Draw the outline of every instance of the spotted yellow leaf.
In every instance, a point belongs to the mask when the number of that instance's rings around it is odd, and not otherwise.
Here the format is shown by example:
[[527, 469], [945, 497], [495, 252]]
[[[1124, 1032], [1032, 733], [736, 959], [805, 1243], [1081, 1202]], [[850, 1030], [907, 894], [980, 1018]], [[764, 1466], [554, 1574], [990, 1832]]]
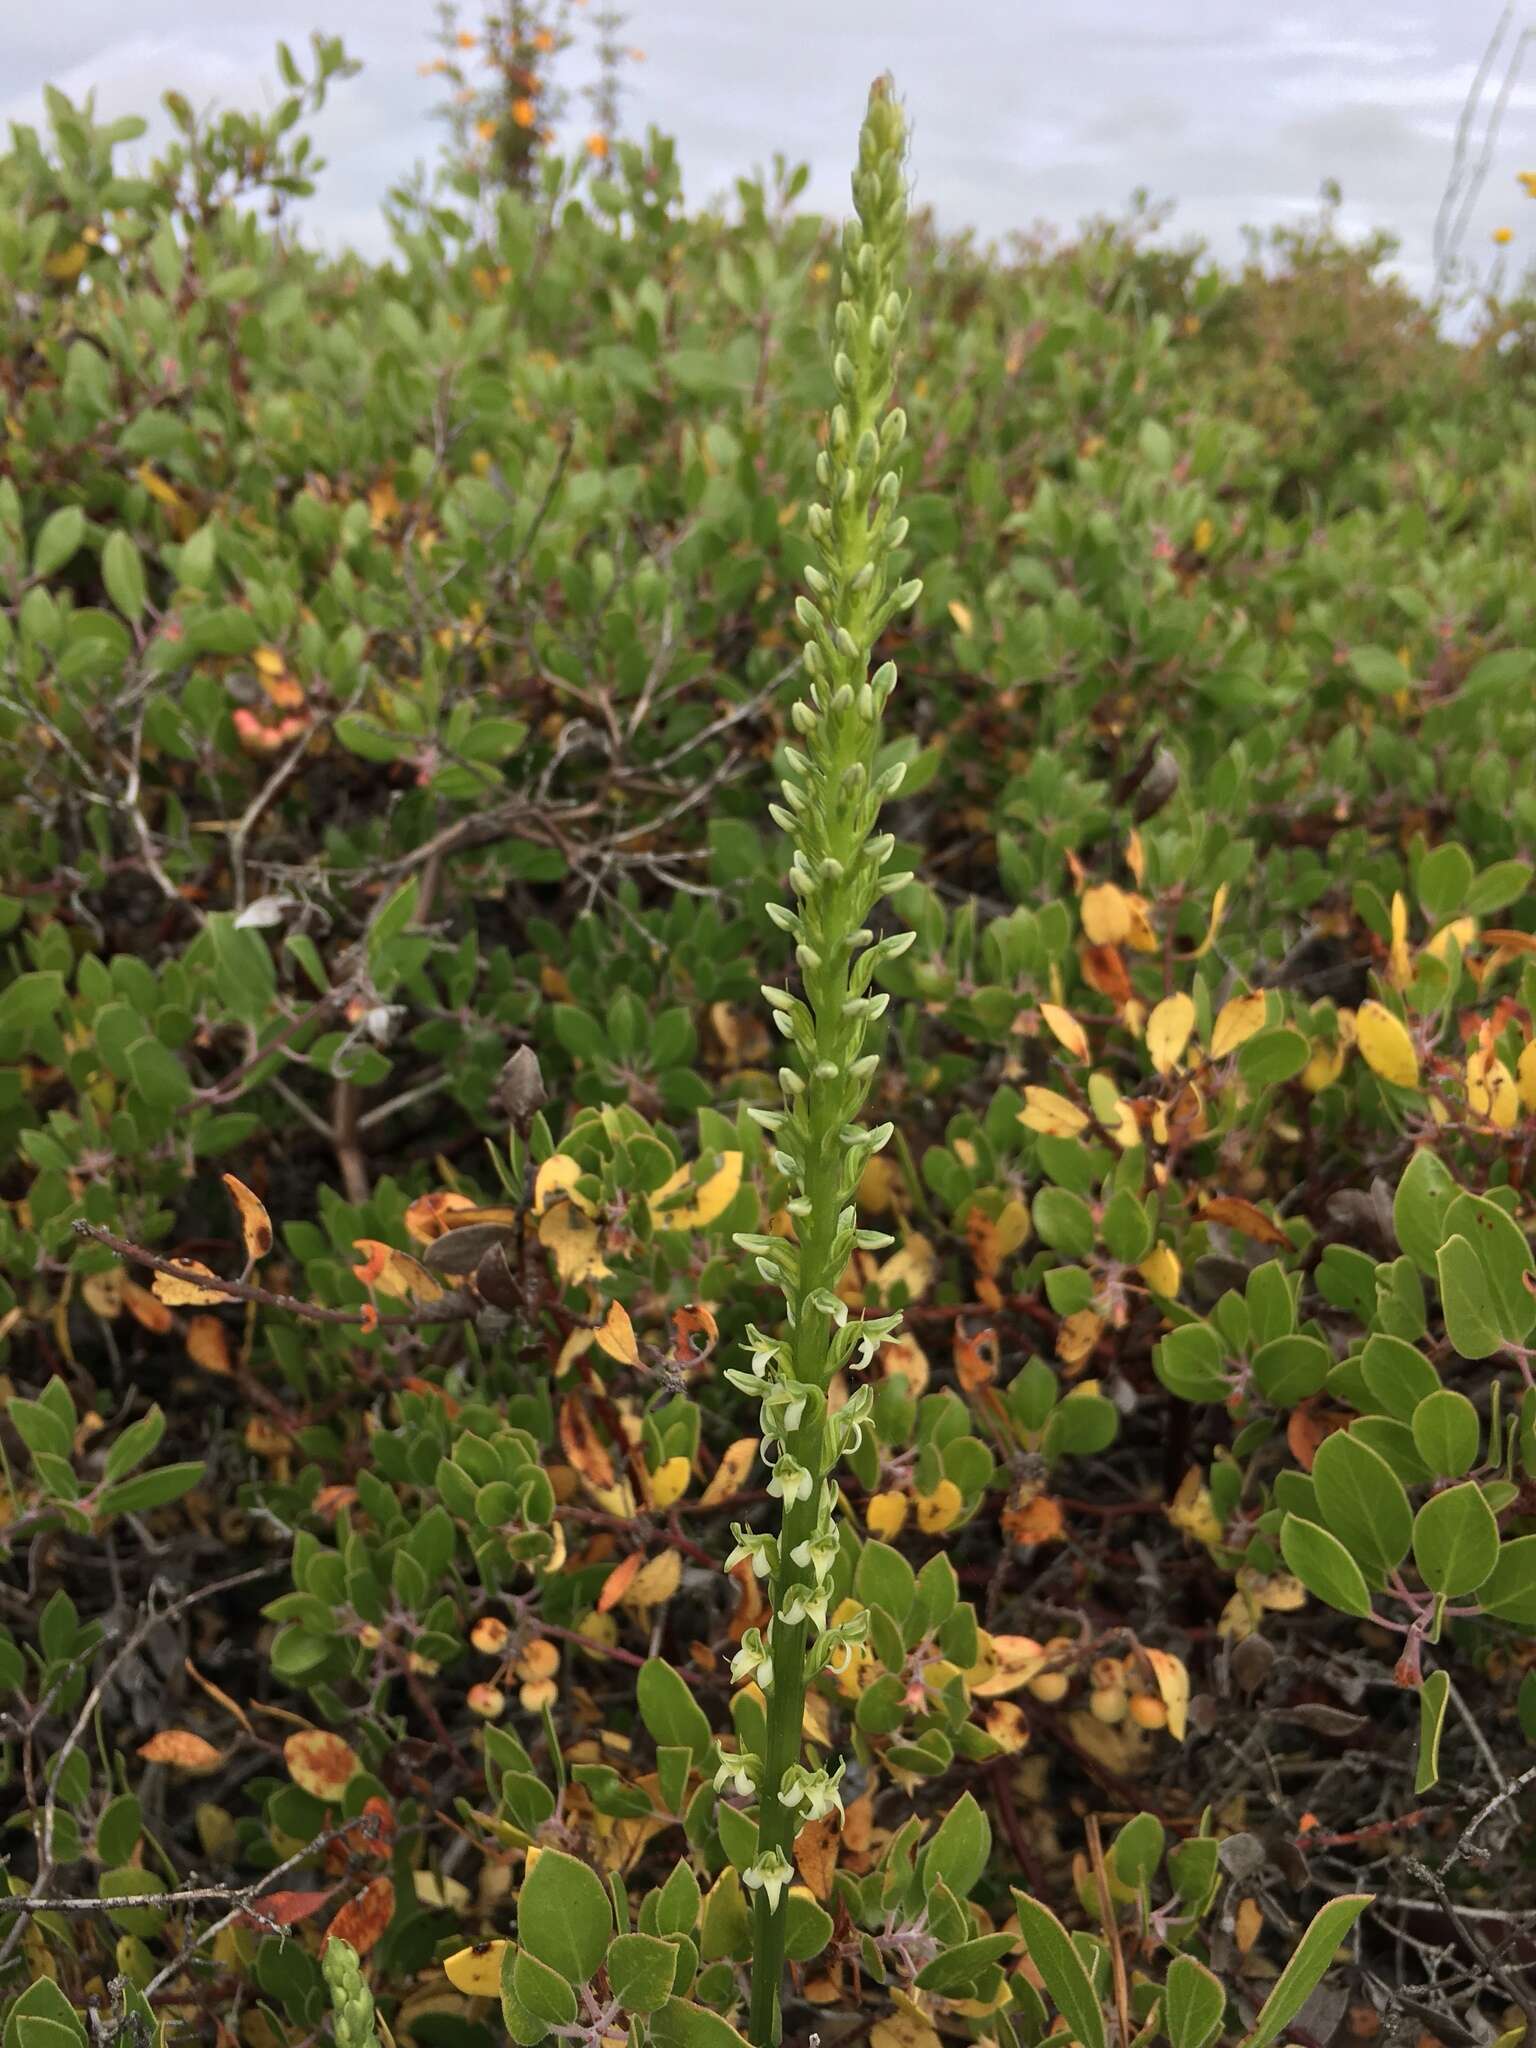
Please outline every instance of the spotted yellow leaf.
[[1510, 1129], [1515, 1124], [1520, 1106], [1515, 1081], [1507, 1065], [1491, 1051], [1478, 1048], [1471, 1053], [1467, 1061], [1466, 1080], [1468, 1106], [1475, 1115], [1485, 1118], [1499, 1129]]
[[1153, 1291], [1169, 1299], [1177, 1295], [1181, 1280], [1181, 1265], [1178, 1257], [1168, 1245], [1158, 1245], [1140, 1261], [1137, 1270]]
[[503, 1938], [476, 1944], [458, 1951], [446, 1958], [442, 1966], [450, 1984], [463, 1995], [496, 1998], [500, 1995], [502, 1960], [511, 1943]]
[[927, 1494], [919, 1493], [916, 1498], [916, 1509], [919, 1528], [925, 1534], [937, 1534], [951, 1527], [962, 1511], [963, 1497], [956, 1482], [946, 1477], [940, 1479], [932, 1492]]
[[610, 1271], [600, 1252], [598, 1231], [594, 1223], [568, 1202], [562, 1202], [539, 1217], [538, 1236], [554, 1258], [557, 1272], [563, 1284], [573, 1286], [607, 1277]]

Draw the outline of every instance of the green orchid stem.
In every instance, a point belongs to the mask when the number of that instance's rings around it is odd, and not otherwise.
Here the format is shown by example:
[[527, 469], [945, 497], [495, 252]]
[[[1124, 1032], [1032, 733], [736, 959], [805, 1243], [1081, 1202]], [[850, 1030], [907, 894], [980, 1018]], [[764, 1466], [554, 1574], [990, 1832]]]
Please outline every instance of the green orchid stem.
[[758, 1855], [748, 1880], [757, 1886], [750, 2033], [755, 2048], [775, 2048], [783, 2033], [780, 2008], [794, 1839], [807, 1813], [781, 1799], [787, 1773], [798, 1800], [815, 1777], [815, 1812], [835, 1808], [835, 1775], [801, 1769], [807, 1675], [833, 1651], [810, 1631], [825, 1626], [836, 1550], [827, 1480], [859, 1416], [828, 1420], [825, 1393], [838, 1371], [867, 1362], [870, 1345], [896, 1325], [849, 1325], [835, 1291], [853, 1250], [889, 1242], [855, 1226], [855, 1198], [864, 1165], [890, 1134], [858, 1125], [878, 1064], [864, 1044], [889, 999], [868, 994], [875, 970], [909, 943], [907, 934], [876, 942], [866, 923], [875, 901], [907, 879], [886, 872], [895, 841], [874, 834], [881, 802], [900, 785], [901, 766], [880, 773], [881, 714], [896, 680], [890, 663], [870, 676], [873, 648], [892, 619], [915, 601], [921, 586], [900, 579], [897, 563], [907, 523], [897, 516], [898, 476], [893, 463], [906, 429], [902, 413], [888, 409], [905, 303], [900, 287], [906, 225], [904, 118], [883, 79], [871, 90], [852, 187], [858, 219], [845, 227], [832, 367], [838, 396], [816, 464], [824, 499], [807, 514], [818, 561], [805, 572], [812, 594], [798, 600], [807, 687], [791, 714], [797, 739], [774, 818], [791, 839], [794, 907], [771, 913], [795, 939], [804, 1000], [768, 990], [792, 1056], [781, 1072], [785, 1109], [761, 1118], [777, 1135], [776, 1159], [791, 1182], [796, 1244], [744, 1239], [785, 1291], [789, 1337], [777, 1347], [764, 1428], [791, 1478], [772, 1572], [765, 1752], [760, 1761]]

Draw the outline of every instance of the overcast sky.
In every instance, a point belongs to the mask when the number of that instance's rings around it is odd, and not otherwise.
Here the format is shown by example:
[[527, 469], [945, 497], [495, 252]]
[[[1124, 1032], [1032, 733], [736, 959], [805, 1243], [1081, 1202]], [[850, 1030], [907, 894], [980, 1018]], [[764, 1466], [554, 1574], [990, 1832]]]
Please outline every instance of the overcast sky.
[[[808, 204], [841, 209], [851, 142], [870, 76], [889, 66], [913, 115], [916, 188], [947, 226], [973, 225], [989, 238], [1043, 220], [1069, 226], [1095, 211], [1120, 211], [1137, 185], [1177, 204], [1172, 233], [1203, 236], [1223, 256], [1239, 253], [1244, 224], [1264, 227], [1309, 213], [1326, 177], [1343, 185], [1345, 230], [1385, 226], [1402, 238], [1401, 272], [1420, 290], [1430, 283], [1429, 242], [1459, 112], [1503, 0], [1321, 0], [1262, 8], [1239, 0], [696, 0], [632, 0], [628, 30], [648, 59], [631, 70], [630, 127], [655, 123], [677, 136], [689, 199], [705, 201], [777, 149], [813, 165]], [[306, 217], [317, 240], [381, 250], [380, 199], [392, 180], [435, 154], [434, 82], [419, 76], [436, 20], [427, 0], [134, 0], [8, 0], [0, 115], [36, 120], [44, 80], [78, 97], [94, 85], [103, 115], [152, 110], [168, 86], [204, 103], [250, 106], [276, 97], [271, 47], [280, 36], [302, 51], [314, 26], [340, 34], [365, 70], [337, 90], [317, 129], [329, 166]], [[1536, 47], [1514, 92], [1468, 247], [1491, 262], [1495, 226], [1514, 228], [1513, 264], [1536, 249], [1536, 203], [1518, 189], [1516, 171], [1536, 167]], [[1520, 0], [1523, 19], [1536, 20], [1536, 0]]]

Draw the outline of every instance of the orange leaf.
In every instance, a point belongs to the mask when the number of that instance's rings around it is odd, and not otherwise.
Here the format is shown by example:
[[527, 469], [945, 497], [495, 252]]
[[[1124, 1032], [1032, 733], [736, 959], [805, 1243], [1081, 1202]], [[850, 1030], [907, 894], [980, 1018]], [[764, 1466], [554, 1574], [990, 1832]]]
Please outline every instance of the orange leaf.
[[245, 1247], [249, 1260], [255, 1263], [272, 1250], [274, 1239], [272, 1225], [266, 1208], [254, 1192], [234, 1175], [227, 1172], [220, 1176], [239, 1213]]
[[227, 1334], [218, 1319], [210, 1315], [197, 1315], [190, 1319], [186, 1329], [185, 1342], [187, 1353], [194, 1363], [210, 1373], [228, 1376], [232, 1370]]
[[316, 1798], [331, 1801], [337, 1800], [362, 1767], [356, 1753], [340, 1737], [323, 1730], [308, 1729], [290, 1736], [284, 1744], [284, 1760], [295, 1783]]
[[362, 1957], [373, 1948], [386, 1930], [394, 1913], [394, 1888], [390, 1877], [381, 1875], [373, 1879], [364, 1890], [342, 1907], [330, 1923], [327, 1932], [327, 1939], [346, 1940]]
[[1311, 1472], [1316, 1453], [1322, 1442], [1349, 1420], [1347, 1411], [1336, 1409], [1319, 1409], [1304, 1401], [1293, 1409], [1287, 1423], [1286, 1437], [1289, 1448], [1304, 1472]]
[[696, 1364], [709, 1356], [717, 1342], [718, 1328], [715, 1316], [706, 1304], [687, 1304], [673, 1313], [672, 1321], [675, 1360], [681, 1365]]
[[999, 1346], [995, 1331], [989, 1327], [972, 1336], [957, 1328], [954, 1343], [954, 1364], [961, 1389], [968, 1393], [976, 1392], [995, 1381], [999, 1365]]
[[175, 1320], [166, 1306], [150, 1291], [130, 1280], [123, 1282], [123, 1302], [128, 1311], [144, 1328], [157, 1335], [167, 1334], [174, 1326]]
[[405, 1228], [414, 1241], [420, 1244], [433, 1242], [455, 1226], [455, 1212], [473, 1210], [475, 1205], [471, 1198], [453, 1190], [441, 1190], [421, 1197], [411, 1203], [404, 1214]]
[[632, 1552], [609, 1574], [600, 1591], [597, 1602], [597, 1610], [605, 1614], [621, 1601], [640, 1571], [642, 1563], [641, 1552]]
[[1001, 1518], [1004, 1531], [1016, 1544], [1029, 1545], [1061, 1540], [1065, 1532], [1065, 1517], [1060, 1503], [1053, 1497], [1042, 1494], [1016, 1508], [1006, 1508]]
[[[217, 1277], [208, 1266], [196, 1260], [174, 1261], [175, 1273], [156, 1272], [153, 1282], [153, 1293], [163, 1303], [171, 1307], [219, 1303], [234, 1298], [218, 1284]], [[211, 1286], [197, 1284], [199, 1280], [215, 1283]]]
[[218, 1767], [224, 1760], [224, 1754], [201, 1736], [183, 1729], [169, 1729], [155, 1734], [139, 1747], [137, 1754], [150, 1764], [164, 1764], [192, 1775], [205, 1775]]
[[1085, 980], [1098, 993], [1121, 1005], [1130, 1002], [1133, 992], [1122, 954], [1115, 946], [1085, 944], [1079, 948], [1079, 964]]
[[1198, 1221], [1224, 1225], [1255, 1241], [1290, 1249], [1290, 1240], [1283, 1230], [1254, 1204], [1240, 1197], [1222, 1195], [1215, 1197], [1204, 1205], [1197, 1217]]

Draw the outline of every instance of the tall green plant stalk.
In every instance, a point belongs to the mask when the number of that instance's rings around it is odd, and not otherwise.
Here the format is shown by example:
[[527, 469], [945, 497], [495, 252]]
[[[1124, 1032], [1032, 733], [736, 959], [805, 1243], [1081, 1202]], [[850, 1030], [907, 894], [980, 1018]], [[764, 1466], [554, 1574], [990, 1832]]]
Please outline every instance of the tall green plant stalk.
[[894, 464], [906, 418], [889, 404], [905, 303], [901, 282], [906, 230], [905, 121], [885, 79], [872, 88], [853, 183], [856, 218], [845, 225], [832, 369], [838, 395], [816, 463], [824, 499], [807, 514], [818, 562], [805, 571], [811, 594], [797, 600], [807, 689], [791, 712], [798, 739], [773, 817], [790, 838], [793, 904], [769, 911], [794, 940], [803, 994], [764, 989], [791, 1053], [780, 1073], [785, 1108], [758, 1115], [775, 1136], [777, 1166], [789, 1178], [797, 1241], [750, 1235], [737, 1239], [785, 1296], [785, 1334], [773, 1338], [751, 1329], [752, 1371], [730, 1377], [761, 1397], [764, 1450], [783, 1515], [777, 1537], [737, 1528], [737, 1549], [769, 1583], [772, 1618], [765, 1631], [747, 1633], [732, 1676], [759, 1684], [766, 1698], [765, 1754], [724, 1757], [717, 1782], [759, 1793], [758, 1852], [743, 1879], [757, 1893], [750, 2036], [762, 2048], [778, 2042], [792, 1843], [801, 1825], [838, 1810], [841, 1771], [803, 1767], [801, 1734], [806, 1685], [822, 1670], [849, 1656], [865, 1618], [828, 1625], [836, 1556], [834, 1465], [863, 1429], [872, 1398], [864, 1387], [833, 1414], [826, 1391], [839, 1370], [863, 1368], [900, 1318], [852, 1320], [834, 1290], [852, 1252], [891, 1241], [856, 1225], [855, 1194], [866, 1163], [892, 1135], [889, 1123], [871, 1130], [857, 1122], [878, 1069], [878, 1053], [864, 1049], [890, 998], [869, 992], [876, 969], [911, 944], [909, 932], [876, 941], [866, 921], [876, 900], [911, 878], [887, 871], [895, 841], [875, 831], [880, 806], [901, 783], [900, 765], [877, 773], [882, 714], [897, 680], [891, 662], [870, 675], [871, 652], [892, 618], [915, 601], [921, 585], [900, 579], [899, 552], [906, 533]]

